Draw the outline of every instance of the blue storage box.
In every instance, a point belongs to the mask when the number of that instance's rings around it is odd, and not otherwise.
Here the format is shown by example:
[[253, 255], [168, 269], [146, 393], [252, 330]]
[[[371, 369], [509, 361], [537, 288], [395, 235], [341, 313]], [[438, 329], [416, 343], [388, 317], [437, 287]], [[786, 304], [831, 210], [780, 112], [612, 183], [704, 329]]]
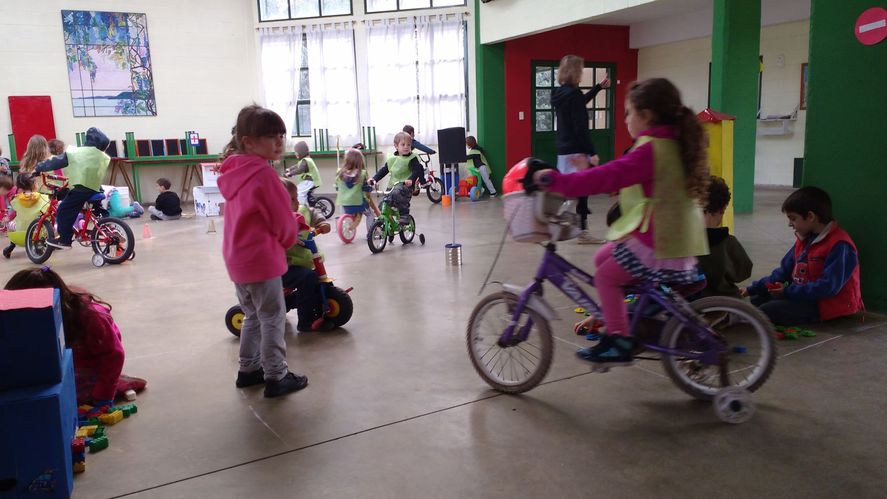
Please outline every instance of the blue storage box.
[[10, 291], [0, 290], [0, 390], [59, 383], [62, 379], [61, 360], [65, 345], [62, 322], [59, 290], [45, 288]]
[[0, 392], [0, 499], [23, 498], [68, 498], [73, 489], [72, 455], [71, 442], [76, 430], [77, 420], [76, 395], [72, 352], [66, 349], [63, 355], [63, 378], [61, 383], [49, 386], [24, 388]]

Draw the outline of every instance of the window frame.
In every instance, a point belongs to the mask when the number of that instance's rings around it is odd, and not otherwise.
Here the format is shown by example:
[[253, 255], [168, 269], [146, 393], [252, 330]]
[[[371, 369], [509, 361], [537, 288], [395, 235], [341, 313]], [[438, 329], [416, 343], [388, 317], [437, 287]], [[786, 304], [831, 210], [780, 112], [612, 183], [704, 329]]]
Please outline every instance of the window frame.
[[325, 15], [323, 13], [323, 0], [317, 0], [319, 16], [293, 17], [292, 12], [292, 6], [290, 0], [287, 0], [287, 17], [280, 19], [273, 19], [267, 20], [262, 18], [261, 0], [256, 0], [257, 13], [258, 23], [264, 23], [277, 22], [296, 21], [310, 19], [330, 18], [350, 16], [354, 16], [354, 0], [348, 0], [349, 9], [348, 13]]
[[395, 0], [396, 9], [392, 10], [379, 10], [370, 12], [368, 9], [368, 0], [363, 0], [364, 6], [364, 14], [376, 14], [398, 12], [406, 12], [418, 10], [425, 10], [451, 8], [467, 7], [467, 0], [463, 0], [462, 4], [439, 6], [434, 5], [436, 0], [429, 0], [431, 7], [419, 7], [402, 9], [400, 6], [401, 0]]
[[[310, 118], [311, 109], [310, 88], [310, 77], [309, 75], [308, 86], [308, 99], [301, 99], [298, 93], [296, 100], [296, 109], [291, 137], [312, 137], [312, 132]], [[302, 64], [299, 68], [299, 90], [301, 90], [301, 78], [304, 71], [309, 71], [309, 66], [307, 44], [307, 34], [303, 32], [301, 35], [301, 44], [303, 52]], [[307, 106], [309, 115], [308, 130], [302, 130], [300, 125], [299, 110], [303, 106]]]

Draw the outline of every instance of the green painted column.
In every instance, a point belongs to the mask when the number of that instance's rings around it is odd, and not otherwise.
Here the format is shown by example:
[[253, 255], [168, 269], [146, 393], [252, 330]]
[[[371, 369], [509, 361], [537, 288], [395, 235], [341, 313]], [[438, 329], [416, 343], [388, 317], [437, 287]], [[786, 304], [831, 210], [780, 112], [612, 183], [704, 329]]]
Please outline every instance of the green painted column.
[[887, 6], [883, 1], [861, 0], [812, 0], [809, 42], [809, 72], [803, 184], [821, 187], [830, 193], [835, 217], [856, 243], [860, 259], [862, 294], [868, 309], [887, 313], [887, 262], [884, 252], [887, 247], [887, 220], [884, 203], [886, 189], [884, 180], [887, 145], [883, 130], [887, 106], [887, 39], [871, 47], [858, 43], [854, 33], [856, 20], [863, 11], [874, 6]]
[[492, 167], [494, 179], [499, 186], [506, 170], [505, 92], [504, 43], [485, 45], [480, 44], [480, 27], [483, 21], [480, 15], [480, 0], [475, 0], [475, 46], [476, 62], [477, 140], [485, 150]]
[[736, 213], [752, 212], [753, 204], [758, 85], [759, 71], [761, 8], [760, 0], [714, 0], [710, 102], [713, 109], [735, 116], [734, 135], [734, 181], [733, 192], [734, 208]]

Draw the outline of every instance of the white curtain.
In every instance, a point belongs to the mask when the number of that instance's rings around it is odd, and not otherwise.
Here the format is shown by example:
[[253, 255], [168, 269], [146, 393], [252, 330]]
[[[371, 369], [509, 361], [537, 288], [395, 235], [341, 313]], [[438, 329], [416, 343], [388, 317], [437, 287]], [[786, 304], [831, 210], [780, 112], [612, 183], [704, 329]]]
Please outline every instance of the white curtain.
[[261, 72], [264, 95], [264, 106], [278, 113], [291, 130], [295, 120], [301, 61], [301, 49], [302, 29], [299, 25], [273, 30], [269, 28], [260, 28], [258, 32], [261, 66]]
[[366, 124], [376, 127], [377, 143], [384, 146], [392, 144], [393, 136], [407, 124], [416, 126], [418, 122], [418, 108], [417, 104], [418, 86], [416, 65], [417, 57], [417, 49], [414, 20], [410, 18], [406, 23], [395, 20], [385, 20], [380, 25], [367, 25], [367, 59], [369, 86], [370, 112], [369, 120]]
[[416, 138], [424, 143], [437, 143], [437, 129], [466, 126], [465, 49], [465, 30], [461, 13], [456, 19], [448, 20], [421, 18], [417, 19], [418, 83], [418, 117]]
[[349, 27], [337, 26], [322, 28], [318, 26], [310, 28], [306, 31], [308, 50], [308, 65], [311, 107], [311, 125], [313, 129], [325, 128], [329, 130], [330, 142], [328, 149], [335, 148], [335, 137], [340, 135], [341, 147], [349, 147], [360, 140], [360, 125], [358, 108], [353, 28]]

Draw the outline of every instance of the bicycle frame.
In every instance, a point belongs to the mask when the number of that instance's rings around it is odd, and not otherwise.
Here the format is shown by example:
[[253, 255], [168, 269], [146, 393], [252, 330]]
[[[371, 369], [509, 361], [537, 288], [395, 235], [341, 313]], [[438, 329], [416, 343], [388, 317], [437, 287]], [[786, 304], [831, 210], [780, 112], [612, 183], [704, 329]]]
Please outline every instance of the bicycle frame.
[[[549, 281], [578, 305], [584, 308], [597, 318], [602, 320], [603, 316], [600, 306], [578, 285], [577, 280], [589, 286], [594, 286], [594, 277], [557, 255], [555, 244], [550, 242], [545, 245], [546, 250], [538, 268], [533, 282], [521, 292], [509, 323], [499, 340], [499, 346], [504, 347], [517, 344], [527, 339], [533, 324], [532, 317], [516, 331], [520, 316], [534, 294], [541, 294], [543, 281]], [[626, 290], [640, 296], [630, 323], [630, 331], [635, 331], [647, 305], [655, 302], [693, 332], [697, 339], [703, 342], [707, 348], [698, 353], [668, 348], [654, 343], [641, 342], [645, 348], [667, 355], [676, 355], [716, 365], [721, 363], [721, 354], [724, 349], [723, 344], [719, 341], [720, 335], [701, 323], [683, 298], [666, 286], [650, 283], [646, 283]]]
[[[99, 236], [108, 234], [97, 234], [97, 240], [92, 240], [90, 233], [90, 227], [96, 227], [96, 220], [92, 213], [92, 209], [88, 205], [88, 201], [80, 211], [84, 221], [83, 228], [73, 228], [73, 234], [76, 239], [82, 242], [90, 244], [99, 240]], [[38, 220], [38, 227], [42, 227], [45, 221], [49, 220], [51, 225], [57, 226], [57, 213], [60, 202], [54, 193], [50, 200], [49, 206]], [[49, 186], [44, 178], [44, 185], [51, 188], [56, 191], [68, 187], [67, 180], [63, 186]], [[40, 230], [36, 230], [33, 236], [34, 238], [32, 242], [37, 243], [39, 240]]]

